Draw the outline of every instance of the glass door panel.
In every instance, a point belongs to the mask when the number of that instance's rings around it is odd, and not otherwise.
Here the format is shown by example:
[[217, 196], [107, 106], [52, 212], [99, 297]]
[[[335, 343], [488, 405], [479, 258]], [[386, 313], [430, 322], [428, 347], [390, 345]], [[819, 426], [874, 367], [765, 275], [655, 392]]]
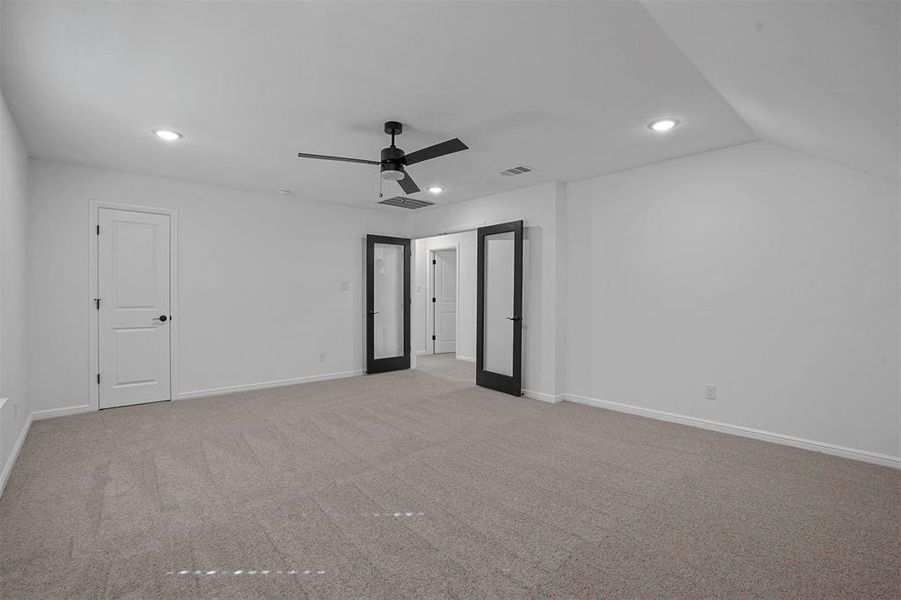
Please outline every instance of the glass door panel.
[[404, 247], [400, 245], [375, 243], [374, 248], [374, 319], [374, 359], [380, 359], [404, 355], [404, 331], [403, 327], [404, 307], [404, 287], [403, 283], [404, 273]]
[[510, 231], [484, 236], [485, 260], [484, 338], [483, 343], [484, 369], [508, 376], [513, 376], [513, 339], [515, 323], [511, 318], [514, 314], [513, 299], [514, 277], [514, 256], [515, 234]]

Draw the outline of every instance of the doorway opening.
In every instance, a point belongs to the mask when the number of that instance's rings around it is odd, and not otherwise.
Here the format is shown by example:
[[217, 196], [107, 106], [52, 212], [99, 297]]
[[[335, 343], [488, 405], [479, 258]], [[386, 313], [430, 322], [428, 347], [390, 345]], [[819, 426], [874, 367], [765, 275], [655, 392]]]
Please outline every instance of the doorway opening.
[[[367, 235], [367, 304], [367, 374], [413, 368], [437, 376], [466, 382], [518, 396], [522, 393], [523, 293], [523, 221], [514, 221], [446, 234], [415, 239]], [[387, 349], [378, 356], [381, 345]]]
[[475, 383], [476, 291], [476, 230], [472, 230], [414, 240], [414, 274], [412, 307], [414, 316], [413, 343], [416, 369], [440, 376]]

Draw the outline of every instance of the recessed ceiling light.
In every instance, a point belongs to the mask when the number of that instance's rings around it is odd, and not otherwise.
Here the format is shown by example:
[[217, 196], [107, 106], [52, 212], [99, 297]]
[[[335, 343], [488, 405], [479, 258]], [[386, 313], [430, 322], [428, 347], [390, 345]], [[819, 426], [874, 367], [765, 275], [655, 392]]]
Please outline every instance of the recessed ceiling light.
[[653, 121], [648, 124], [648, 128], [656, 132], [662, 133], [669, 131], [678, 125], [679, 121], [673, 118], [663, 118]]
[[156, 136], [163, 140], [171, 142], [176, 141], [183, 137], [182, 134], [176, 131], [167, 129], [156, 129], [152, 131]]
[[292, 190], [284, 188], [278, 190], [278, 194], [284, 195], [288, 195], [292, 193]]
[[439, 194], [443, 192], [444, 188], [440, 186], [432, 186], [428, 188], [428, 191], [432, 193], [433, 194]]

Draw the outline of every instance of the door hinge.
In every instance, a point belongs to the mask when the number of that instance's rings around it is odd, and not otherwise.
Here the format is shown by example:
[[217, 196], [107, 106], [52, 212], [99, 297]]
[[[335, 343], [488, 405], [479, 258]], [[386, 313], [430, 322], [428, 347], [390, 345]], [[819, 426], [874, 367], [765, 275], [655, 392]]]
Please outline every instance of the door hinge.
[[94, 301], [96, 309], [99, 310], [100, 306], [101, 299], [99, 298], [95, 298]]
[[100, 228], [99, 223], [96, 227], [96, 235], [100, 235]]
[[432, 261], [433, 266], [434, 265], [438, 264], [437, 263], [437, 262], [434, 258]]
[[436, 339], [436, 336], [434, 335], [431, 336], [433, 341], [437, 340]]
[[432, 302], [435, 303], [436, 303], [436, 297], [432, 297]]
[[99, 373], [97, 373], [96, 378], [97, 384], [100, 384], [101, 380], [101, 377]]

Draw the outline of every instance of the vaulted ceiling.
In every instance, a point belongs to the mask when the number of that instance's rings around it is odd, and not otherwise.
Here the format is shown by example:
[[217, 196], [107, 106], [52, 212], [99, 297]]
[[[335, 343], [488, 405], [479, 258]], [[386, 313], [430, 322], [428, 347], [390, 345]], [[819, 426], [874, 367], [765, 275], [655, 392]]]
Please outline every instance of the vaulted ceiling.
[[743, 2], [708, 0], [688, 3], [657, 1], [643, 2], [655, 20], [760, 138], [810, 153], [883, 178], [899, 181], [899, 135], [901, 131], [901, 105], [899, 99], [901, 3], [894, 1], [813, 1], [759, 0]]
[[[399, 119], [407, 127], [397, 144], [408, 152], [453, 137], [461, 137], [472, 149], [409, 168], [422, 189], [434, 183], [448, 188], [436, 201], [451, 202], [553, 179], [569, 180], [601, 174], [762, 138], [788, 145], [885, 178], [898, 179], [898, 7], [896, 3], [678, 2], [435, 2], [135, 3], [8, 1], [3, 4], [0, 71], [3, 90], [31, 155], [273, 193], [281, 187], [311, 199], [371, 207], [377, 199], [379, 180], [374, 166], [299, 160], [297, 151], [375, 159], [387, 141], [381, 123]], [[682, 124], [667, 135], [651, 134], [646, 123], [659, 116], [677, 116]], [[172, 127], [186, 136], [169, 145], [150, 135], [155, 127]], [[532, 166], [534, 173], [507, 178], [496, 173], [514, 165]], [[400, 193], [395, 184], [385, 182], [386, 193]], [[423, 190], [415, 197], [436, 200]]]

